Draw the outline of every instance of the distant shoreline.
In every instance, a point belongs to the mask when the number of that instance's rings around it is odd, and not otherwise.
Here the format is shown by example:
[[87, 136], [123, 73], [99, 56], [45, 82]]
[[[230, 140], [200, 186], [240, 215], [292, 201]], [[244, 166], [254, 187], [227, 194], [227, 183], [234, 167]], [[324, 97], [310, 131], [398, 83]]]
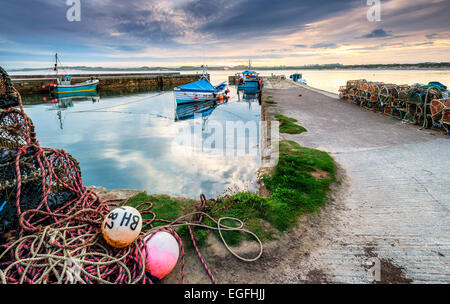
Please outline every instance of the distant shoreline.
[[[300, 66], [294, 66], [260, 67], [254, 67], [251, 69], [262, 71], [275, 71], [298, 70], [378, 70], [444, 70], [442, 71], [450, 70], [450, 62], [448, 63], [429, 63], [409, 64], [367, 65], [322, 65]], [[90, 67], [82, 66], [74, 66], [72, 67], [60, 67], [61, 70], [68, 69], [66, 70], [91, 71], [106, 71], [126, 72], [133, 71], [150, 72], [193, 71], [202, 71], [201, 67], [194, 66], [170, 67], [147, 67], [125, 68]], [[249, 68], [244, 66], [230, 67], [232, 68], [222, 67], [208, 67], [208, 71], [241, 71]], [[7, 72], [22, 72], [45, 71], [49, 71], [49, 68], [24, 68], [22, 69], [8, 69]]]

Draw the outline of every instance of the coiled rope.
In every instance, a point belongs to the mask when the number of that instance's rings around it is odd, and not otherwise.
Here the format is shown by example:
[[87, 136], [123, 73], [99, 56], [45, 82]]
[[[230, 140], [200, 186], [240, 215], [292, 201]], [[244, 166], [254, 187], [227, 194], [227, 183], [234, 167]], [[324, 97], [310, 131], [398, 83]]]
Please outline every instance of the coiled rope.
[[[145, 237], [154, 235], [158, 232], [165, 231], [173, 235], [179, 244], [181, 255], [181, 280], [184, 284], [185, 276], [184, 247], [181, 239], [174, 229], [187, 225], [190, 233], [191, 240], [201, 263], [213, 283], [217, 282], [196, 245], [194, 235], [191, 227], [199, 227], [213, 230], [217, 230], [226, 248], [237, 258], [246, 262], [254, 262], [262, 256], [263, 246], [259, 238], [252, 232], [243, 228], [244, 224], [241, 220], [229, 217], [225, 217], [216, 220], [206, 213], [202, 212], [195, 212], [184, 215], [171, 222], [163, 219], [157, 219], [155, 215], [151, 210], [152, 202], [141, 203], [137, 208], [142, 214], [153, 214], [151, 219], [143, 220], [143, 228], [149, 227], [132, 245], [125, 249], [116, 249], [109, 246], [103, 240], [100, 230], [102, 213], [92, 209], [83, 209], [70, 216], [35, 210], [29, 210], [23, 213], [20, 220], [21, 227], [28, 231], [36, 231], [7, 245], [0, 255], [0, 262], [9, 254], [13, 259], [8, 262], [4, 262], [0, 268], [0, 280], [2, 284], [13, 283], [21, 283], [38, 284], [45, 283], [68, 284], [73, 283], [90, 284], [94, 283], [111, 284], [147, 284], [152, 282], [145, 272], [145, 264], [146, 258], [143, 241]], [[229, 247], [223, 236], [222, 231], [238, 231], [252, 235], [258, 241], [260, 248], [258, 255], [253, 258], [246, 258], [239, 255]], [[24, 225], [25, 219], [28, 215], [37, 213], [49, 216], [55, 216], [62, 219], [51, 225], [35, 227], [31, 229]], [[207, 217], [217, 225], [211, 226], [199, 223], [190, 222], [184, 220], [198, 215]], [[239, 224], [237, 228], [222, 224], [223, 220], [230, 220]], [[73, 231], [86, 231], [95, 226], [95, 232], [73, 234]], [[154, 227], [153, 222], [167, 222], [164, 226]], [[90, 217], [83, 216], [90, 213]], [[96, 220], [91, 218], [97, 216]]]

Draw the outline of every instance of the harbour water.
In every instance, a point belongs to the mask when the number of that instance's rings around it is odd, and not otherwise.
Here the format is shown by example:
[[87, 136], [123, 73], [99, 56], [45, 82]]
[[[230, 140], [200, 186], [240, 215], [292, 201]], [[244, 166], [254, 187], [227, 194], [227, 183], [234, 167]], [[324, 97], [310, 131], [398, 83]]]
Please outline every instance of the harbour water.
[[[236, 89], [231, 87], [231, 98], [229, 102], [214, 108], [209, 116], [197, 119], [199, 130], [192, 119], [176, 121], [176, 109], [173, 92], [147, 92], [127, 95], [108, 92], [102, 96], [60, 101], [56, 104], [42, 101], [42, 96], [32, 96], [25, 98], [25, 110], [35, 124], [38, 138], [42, 146], [65, 149], [80, 161], [85, 185], [103, 186], [109, 189], [141, 189], [151, 193], [161, 193], [177, 196], [196, 198], [203, 192], [208, 197], [214, 197], [221, 194], [228, 189], [257, 191], [256, 174], [261, 164], [259, 129], [260, 107], [258, 103], [240, 100], [236, 94]], [[377, 70], [344, 71], [340, 70], [325, 71], [307, 70], [301, 72], [310, 86], [335, 93], [349, 79], [364, 79], [399, 84], [426, 83], [430, 81], [439, 81], [450, 86], [450, 71], [406, 70], [385, 71]], [[231, 141], [236, 151], [239, 141], [246, 143], [246, 152], [235, 156], [224, 152], [214, 142], [213, 138], [218, 126], [223, 126], [219, 131], [226, 135], [226, 122], [239, 122], [245, 123], [252, 122], [257, 126], [257, 132], [235, 132]], [[228, 76], [236, 72], [235, 71], [210, 71], [212, 84], [228, 80]], [[284, 74], [288, 76], [296, 71], [259, 71], [260, 75], [265, 76]], [[195, 138], [201, 138], [202, 146], [190, 150], [185, 148], [195, 142]], [[180, 142], [180, 136], [183, 132], [193, 138], [192, 142]], [[226, 145], [230, 145], [230, 137], [228, 139]]]
[[[232, 93], [230, 101], [209, 110], [210, 116], [181, 120], [177, 119], [173, 92], [151, 92], [127, 95], [74, 98], [60, 99], [58, 103], [41, 102], [42, 96], [26, 98], [24, 108], [33, 121], [41, 146], [66, 150], [79, 161], [82, 171], [82, 177], [85, 185], [103, 186], [109, 189], [134, 189], [145, 190], [149, 193], [167, 194], [177, 196], [196, 198], [202, 193], [209, 197], [216, 197], [227, 190], [256, 190], [256, 172], [260, 166], [259, 143], [259, 133], [260, 107], [257, 102], [239, 100], [235, 89], [231, 89]], [[232, 135], [231, 144], [247, 140], [247, 152], [239, 153], [240, 146], [236, 144], [234, 149], [228, 145], [228, 152], [224, 153], [223, 147], [214, 141], [216, 132], [222, 131], [226, 135], [226, 122], [240, 121], [254, 125], [257, 131]]]

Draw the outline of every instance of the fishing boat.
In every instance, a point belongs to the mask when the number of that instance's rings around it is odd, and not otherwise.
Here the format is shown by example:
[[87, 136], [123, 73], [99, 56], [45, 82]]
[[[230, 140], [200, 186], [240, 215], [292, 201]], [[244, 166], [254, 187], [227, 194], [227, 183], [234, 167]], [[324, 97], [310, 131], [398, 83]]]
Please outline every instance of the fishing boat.
[[175, 99], [177, 104], [182, 104], [193, 103], [203, 101], [222, 101], [226, 99], [229, 92], [226, 81], [216, 86], [213, 86], [208, 79], [205, 67], [203, 73], [201, 79], [195, 82], [180, 86], [176, 87], [174, 90]]
[[247, 70], [239, 74], [240, 76], [238, 86], [238, 90], [243, 90], [252, 91], [255, 93], [259, 92], [262, 88], [262, 80], [259, 76], [259, 74], [251, 69], [251, 61], [249, 61], [249, 65]]
[[295, 82], [305, 85], [307, 85], [306, 79], [305, 81], [302, 77], [302, 74], [298, 73], [296, 73], [291, 75], [290, 74], [290, 79], [294, 81]]
[[55, 56], [55, 63], [54, 70], [56, 73], [56, 79], [57, 83], [48, 85], [50, 89], [50, 93], [55, 95], [74, 96], [83, 95], [88, 92], [92, 92], [96, 91], [98, 86], [99, 80], [93, 78], [81, 83], [72, 84], [72, 76], [65, 74], [59, 74], [58, 66], [59, 58], [57, 53]]

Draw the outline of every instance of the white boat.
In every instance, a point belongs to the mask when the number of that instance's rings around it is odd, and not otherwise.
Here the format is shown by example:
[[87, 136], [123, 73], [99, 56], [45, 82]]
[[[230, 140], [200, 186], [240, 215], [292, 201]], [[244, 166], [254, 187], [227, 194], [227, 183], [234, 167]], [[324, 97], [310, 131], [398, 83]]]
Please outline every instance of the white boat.
[[207, 78], [205, 69], [201, 78], [199, 81], [176, 87], [174, 90], [175, 97], [177, 104], [183, 104], [196, 102], [203, 101], [226, 99], [229, 92], [226, 81], [216, 86], [212, 85]]

